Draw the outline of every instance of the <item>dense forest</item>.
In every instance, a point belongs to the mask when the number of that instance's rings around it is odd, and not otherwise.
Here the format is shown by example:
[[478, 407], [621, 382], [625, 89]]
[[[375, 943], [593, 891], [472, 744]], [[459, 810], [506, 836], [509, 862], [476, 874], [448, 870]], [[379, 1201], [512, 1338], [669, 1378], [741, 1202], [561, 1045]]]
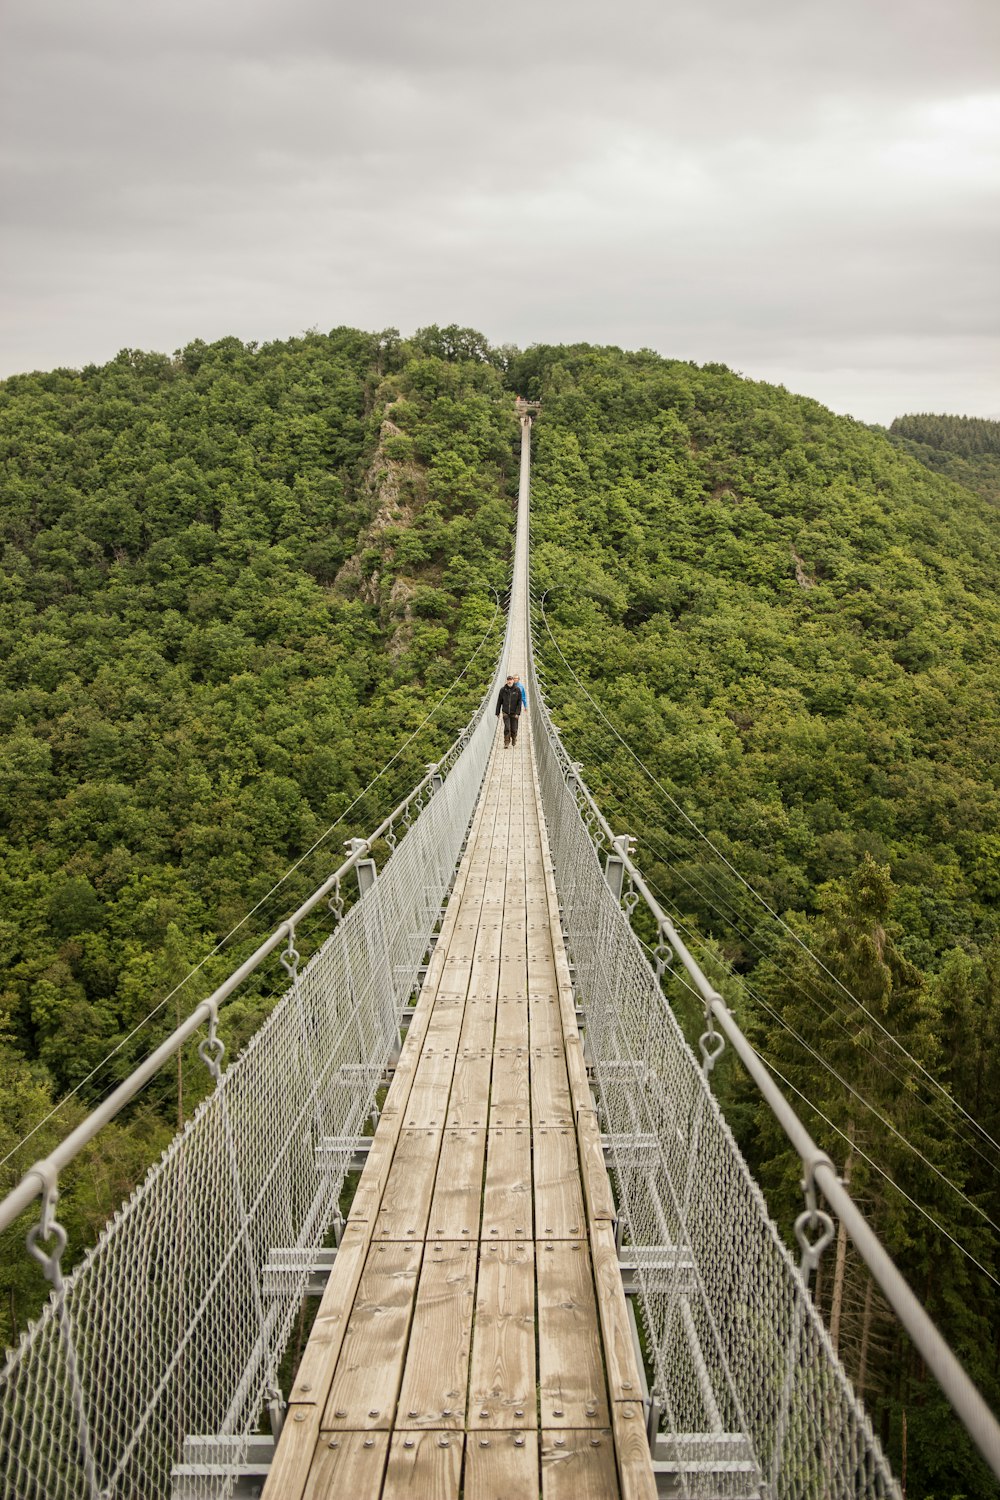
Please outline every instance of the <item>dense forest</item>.
[[[172, 358], [126, 350], [107, 366], [15, 377], [0, 385], [0, 903], [5, 957], [0, 1007], [0, 1190], [8, 1188], [342, 859], [343, 840], [373, 828], [466, 723], [499, 645], [513, 521], [509, 486], [517, 421], [503, 390], [502, 360], [478, 341], [429, 331], [413, 340], [341, 330], [254, 348], [233, 339], [190, 345]], [[106, 1132], [64, 1178], [61, 1211], [75, 1252], [122, 1199], [208, 1086], [206, 1071], [192, 1050], [175, 1076], [162, 1075], [134, 1114]], [[10, 1343], [46, 1294], [16, 1225], [0, 1241], [0, 1343]], [[222, 1012], [230, 1057], [261, 1022], [281, 984], [280, 968], [244, 990]], [[469, 675], [366, 796], [364, 790], [428, 715], [485, 637], [480, 669]], [[73, 1090], [71, 1101], [18, 1150], [18, 1142]], [[273, 886], [319, 841], [291, 879]], [[184, 976], [221, 946], [189, 984]]]
[[888, 430], [889, 440], [931, 469], [977, 491], [995, 503], [1000, 504], [1000, 421], [960, 416], [920, 414], [896, 418]]
[[[992, 504], [989, 437], [958, 419], [904, 418], [885, 434], [725, 369], [588, 346], [494, 350], [476, 333], [450, 327], [401, 338], [342, 329], [255, 348], [230, 339], [164, 356], [125, 351], [107, 366], [12, 378], [1, 385], [0, 754], [0, 881], [7, 960], [0, 995], [0, 1157], [4, 1189], [336, 861], [344, 838], [369, 829], [462, 724], [481, 694], [500, 634], [495, 594], [507, 583], [517, 445], [513, 392], [542, 401], [533, 450], [533, 577], [536, 651], [557, 722], [611, 821], [636, 835], [643, 867], [990, 1400], [1000, 1397], [1000, 1160], [991, 1142], [1000, 1136], [1000, 665], [1000, 521]], [[834, 1338], [914, 1496], [954, 1500], [997, 1492], [846, 1245], [826, 1255], [817, 1294]], [[205, 1088], [204, 1070], [190, 1058], [67, 1174], [64, 1212], [77, 1248], [144, 1169]], [[798, 1166], [728, 1059], [712, 1078], [785, 1233], [799, 1207]], [[9, 1342], [38, 1304], [42, 1287], [12, 1234], [0, 1246], [0, 1334]], [[224, 1012], [231, 1052], [254, 1031], [274, 998], [263, 982]], [[370, 792], [364, 789], [418, 727], [484, 639], [478, 666]], [[690, 996], [676, 980], [670, 995], [691, 1034], [699, 1021]], [[72, 1102], [18, 1151], [18, 1142], [72, 1089]], [[194, 985], [175, 986], [221, 943]], [[319, 840], [292, 879], [273, 886]]]
[[[556, 720], [612, 822], [637, 836], [640, 861], [891, 1249], [993, 1404], [1000, 1395], [1000, 1178], [1000, 1091], [1000, 737], [1000, 523], [980, 497], [925, 470], [874, 431], [807, 400], [713, 367], [583, 346], [531, 349], [514, 361], [511, 377], [543, 404], [533, 451], [533, 558], [537, 646]], [[826, 1258], [817, 1294], [842, 1355], [914, 1496], [993, 1496], [995, 1486], [845, 1244]], [[786, 1233], [800, 1204], [798, 1163], [735, 1067], [716, 1072], [729, 1117]], [[690, 995], [675, 983], [675, 1003], [693, 1038], [702, 1025]]]

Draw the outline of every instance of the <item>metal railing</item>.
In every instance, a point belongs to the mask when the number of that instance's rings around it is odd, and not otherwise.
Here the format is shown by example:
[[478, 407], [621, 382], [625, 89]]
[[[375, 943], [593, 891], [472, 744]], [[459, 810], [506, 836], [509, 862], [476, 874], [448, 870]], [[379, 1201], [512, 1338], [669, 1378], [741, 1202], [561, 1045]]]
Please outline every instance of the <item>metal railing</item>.
[[[545, 814], [566, 930], [614, 1177], [623, 1236], [639, 1253], [633, 1256], [654, 1379], [653, 1394], [676, 1452], [697, 1452], [699, 1463], [733, 1463], [735, 1453], [761, 1495], [885, 1496], [898, 1494], [891, 1471], [808, 1293], [809, 1276], [833, 1234], [833, 1222], [819, 1206], [819, 1193], [841, 1220], [854, 1245], [988, 1463], [1000, 1478], [1000, 1426], [854, 1203], [828, 1156], [819, 1149], [646, 884], [626, 837], [615, 835], [558, 737], [534, 677], [531, 707]], [[805, 1203], [795, 1227], [802, 1257], [795, 1267], [707, 1083], [713, 1065], [726, 1041], [733, 1047], [802, 1161]], [[700, 1063], [691, 1050], [661, 988], [661, 975], [681, 970], [705, 1004]], [[631, 913], [641, 899], [652, 916], [658, 936], [652, 964], [630, 924]], [[686, 1494], [702, 1493], [691, 1476]]]
[[[149, 1500], [169, 1493], [171, 1468], [193, 1434], [226, 1442], [227, 1463], [195, 1481], [200, 1496], [225, 1495], [266, 1404], [280, 1417], [277, 1368], [318, 1250], [328, 1237], [352, 1154], [399, 1036], [401, 1006], [412, 991], [474, 811], [492, 742], [495, 677], [482, 707], [446, 757], [343, 864], [171, 1038], [0, 1205], [0, 1228], [40, 1197], [43, 1214], [29, 1241], [54, 1286], [49, 1303], [0, 1371], [0, 1492], [5, 1500]], [[501, 661], [528, 671], [533, 732], [546, 824], [618, 1200], [619, 1228], [637, 1290], [653, 1379], [650, 1429], [682, 1495], [896, 1497], [896, 1483], [808, 1294], [806, 1281], [833, 1226], [817, 1204], [817, 1189], [834, 1208], [993, 1467], [1000, 1473], [1000, 1429], [919, 1307], [650, 891], [624, 840], [616, 839], [551, 726], [528, 652], [527, 559], [529, 424], [525, 416], [517, 549], [510, 616]], [[77, 1268], [63, 1276], [56, 1206], [58, 1172], [200, 1026], [208, 1026], [200, 1051], [217, 1086]], [[795, 1266], [706, 1082], [723, 1035], [738, 1052], [803, 1159], [807, 1203], [797, 1227], [803, 1259]], [[288, 992], [239, 1059], [224, 1072], [215, 1028], [219, 1007], [250, 972], [278, 951], [289, 978]], [[660, 986], [661, 975], [679, 964], [705, 1001], [701, 1064], [688, 1047]], [[296, 925], [326, 900], [339, 920], [332, 935], [305, 967], [295, 949]], [[392, 832], [411, 809], [420, 812], [375, 880], [368, 855], [376, 838]], [[652, 965], [629, 923], [630, 908], [642, 899], [660, 933]], [[351, 869], [369, 889], [345, 916], [338, 906], [341, 883]]]
[[[171, 1469], [192, 1433], [227, 1438], [230, 1475], [238, 1466], [266, 1404], [280, 1423], [277, 1371], [317, 1251], [328, 1239], [356, 1139], [363, 1132], [387, 1063], [399, 1044], [401, 1011], [415, 985], [479, 795], [495, 726], [482, 707], [451, 749], [366, 840], [354, 840], [348, 858], [167, 1041], [46, 1159], [33, 1167], [0, 1207], [2, 1227], [41, 1197], [41, 1219], [29, 1234], [29, 1247], [52, 1283], [51, 1299], [0, 1370], [0, 1492], [5, 1500], [146, 1500], [169, 1494]], [[66, 1238], [56, 1218], [58, 1173], [200, 1027], [207, 1029], [199, 1051], [217, 1086], [76, 1268], [64, 1274], [61, 1263]], [[216, 1026], [220, 1004], [276, 951], [288, 976], [287, 992], [238, 1060], [224, 1071]], [[326, 901], [337, 926], [304, 967], [295, 948], [296, 928], [305, 916]], [[366, 893], [342, 916], [341, 883], [355, 870]], [[207, 1471], [197, 1490], [206, 1496], [228, 1494], [232, 1477]], [[377, 837], [397, 844], [377, 879], [368, 854]], [[275, 1250], [280, 1250], [281, 1276], [265, 1274]]]

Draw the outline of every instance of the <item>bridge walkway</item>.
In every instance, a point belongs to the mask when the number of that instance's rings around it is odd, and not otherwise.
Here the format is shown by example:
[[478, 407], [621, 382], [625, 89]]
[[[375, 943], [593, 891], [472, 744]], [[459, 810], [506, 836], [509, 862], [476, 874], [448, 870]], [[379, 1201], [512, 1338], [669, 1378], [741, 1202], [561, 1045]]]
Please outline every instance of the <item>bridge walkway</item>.
[[509, 750], [496, 740], [467, 845], [329, 1280], [293, 1389], [264, 1500], [418, 1496], [428, 1500], [589, 1500], [656, 1495], [640, 1385], [614, 1237], [615, 1212], [585, 1067], [541, 808], [528, 717], [523, 715], [520, 742]]

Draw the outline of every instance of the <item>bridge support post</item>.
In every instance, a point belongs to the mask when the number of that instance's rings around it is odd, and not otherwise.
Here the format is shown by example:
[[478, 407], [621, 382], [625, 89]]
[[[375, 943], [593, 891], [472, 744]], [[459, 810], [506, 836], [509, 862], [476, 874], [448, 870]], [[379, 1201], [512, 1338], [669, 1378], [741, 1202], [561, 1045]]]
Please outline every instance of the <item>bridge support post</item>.
[[634, 854], [634, 835], [622, 834], [614, 838], [612, 842], [613, 852], [608, 853], [605, 860], [605, 873], [608, 884], [616, 901], [620, 902], [623, 895], [626, 860]]

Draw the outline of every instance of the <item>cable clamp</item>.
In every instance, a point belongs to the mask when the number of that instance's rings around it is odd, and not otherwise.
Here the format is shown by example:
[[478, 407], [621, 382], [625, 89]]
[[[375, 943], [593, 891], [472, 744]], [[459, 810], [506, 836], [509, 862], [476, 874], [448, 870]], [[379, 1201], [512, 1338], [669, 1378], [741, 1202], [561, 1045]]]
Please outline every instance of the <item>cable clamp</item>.
[[208, 1034], [198, 1046], [198, 1055], [217, 1084], [221, 1076], [222, 1059], [225, 1053], [225, 1045], [217, 1034], [218, 1016], [217, 1004], [209, 1001], [210, 1010]]
[[666, 935], [666, 926], [661, 921], [658, 925], [658, 933], [657, 942], [653, 952], [654, 970], [657, 981], [661, 980], [664, 973], [671, 965], [675, 957], [674, 950]]
[[710, 1020], [708, 1028], [699, 1038], [699, 1045], [703, 1060], [702, 1067], [703, 1076], [707, 1079], [725, 1048], [726, 1042], [723, 1034], [715, 1030]]
[[295, 927], [289, 924], [287, 945], [280, 958], [280, 962], [293, 982], [298, 980], [298, 965], [300, 961], [300, 954], [295, 945]]
[[[812, 1274], [816, 1269], [824, 1251], [834, 1237], [835, 1229], [832, 1217], [818, 1206], [815, 1172], [819, 1165], [826, 1165], [835, 1173], [834, 1164], [827, 1153], [818, 1150], [803, 1159], [803, 1177], [801, 1185], [806, 1202], [805, 1208], [795, 1221], [795, 1235], [801, 1249], [800, 1272], [807, 1285]], [[810, 1240], [809, 1233], [815, 1233], [815, 1238]]]
[[[67, 1244], [67, 1232], [54, 1216], [58, 1198], [58, 1178], [56, 1169], [47, 1159], [34, 1164], [26, 1176], [36, 1175], [42, 1183], [42, 1208], [39, 1222], [27, 1232], [26, 1244], [29, 1255], [40, 1265], [44, 1274], [55, 1290], [59, 1290], [62, 1283], [61, 1260]], [[38, 1242], [50, 1240], [54, 1241], [51, 1250]]]
[[327, 902], [328, 908], [338, 923], [344, 918], [344, 899], [339, 876], [335, 880], [335, 882]]

